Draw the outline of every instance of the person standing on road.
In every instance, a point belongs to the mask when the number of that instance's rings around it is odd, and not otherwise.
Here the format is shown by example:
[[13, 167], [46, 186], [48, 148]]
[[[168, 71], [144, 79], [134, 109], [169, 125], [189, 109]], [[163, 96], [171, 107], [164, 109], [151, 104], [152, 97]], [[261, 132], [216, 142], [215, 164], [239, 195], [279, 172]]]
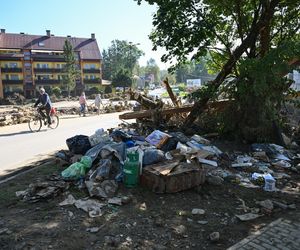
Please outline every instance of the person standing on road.
[[[52, 106], [52, 104], [49, 95], [46, 93], [44, 88], [40, 88], [39, 91], [40, 95], [36, 102], [35, 103], [34, 107], [37, 107], [41, 102], [41, 106], [38, 109], [38, 111], [41, 115], [43, 118], [47, 118], [48, 126], [51, 124], [51, 119], [50, 114]], [[46, 114], [46, 116], [44, 112], [42, 111], [45, 110]]]
[[85, 115], [86, 117], [85, 111], [86, 113], [87, 103], [85, 93], [86, 92], [82, 92], [81, 96], [79, 97], [80, 111], [79, 115], [81, 116], [82, 113], [84, 117]]
[[104, 105], [103, 104], [102, 102], [101, 95], [99, 94], [97, 94], [95, 98], [95, 102], [94, 100], [95, 105], [97, 108], [97, 114], [100, 115], [100, 104]]

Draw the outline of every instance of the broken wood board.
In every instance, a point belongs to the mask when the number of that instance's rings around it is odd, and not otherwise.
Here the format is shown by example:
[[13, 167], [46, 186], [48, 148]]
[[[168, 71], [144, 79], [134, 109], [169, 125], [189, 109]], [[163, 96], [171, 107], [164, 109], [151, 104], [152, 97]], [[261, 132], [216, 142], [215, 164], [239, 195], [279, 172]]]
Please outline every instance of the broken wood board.
[[[186, 106], [170, 108], [158, 109], [146, 110], [142, 111], [130, 112], [119, 115], [119, 119], [124, 120], [132, 119], [136, 119], [151, 118], [155, 112], [160, 112], [161, 115], [171, 115], [190, 112], [193, 108], [193, 106], [192, 105], [188, 105]], [[208, 104], [208, 109], [213, 109], [220, 110], [222, 109], [232, 101], [228, 100], [220, 100], [216, 102], [212, 102]]]
[[[119, 119], [126, 120], [131, 119], [135, 119], [150, 118], [153, 114], [156, 111], [158, 111], [159, 110], [144, 110], [145, 111], [140, 111], [130, 112], [119, 115]], [[189, 112], [192, 110], [192, 106], [186, 106], [182, 107], [179, 107], [166, 109], [160, 110], [159, 111], [163, 115], [175, 114]]]
[[150, 165], [143, 168], [143, 173], [141, 177], [141, 185], [145, 186], [149, 188], [154, 192], [159, 193], [173, 193], [189, 189], [202, 184], [205, 182], [206, 170], [199, 168], [196, 164], [191, 164], [175, 161], [167, 161], [161, 163]]

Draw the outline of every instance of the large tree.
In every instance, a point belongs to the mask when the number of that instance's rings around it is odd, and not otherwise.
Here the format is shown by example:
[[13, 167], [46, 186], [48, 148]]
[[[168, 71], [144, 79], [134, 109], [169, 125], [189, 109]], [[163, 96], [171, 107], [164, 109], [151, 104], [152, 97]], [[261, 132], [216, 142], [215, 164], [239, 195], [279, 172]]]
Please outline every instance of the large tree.
[[145, 75], [153, 75], [154, 77], [154, 82], [159, 82], [160, 69], [155, 60], [156, 59], [150, 58], [147, 62], [147, 64], [145, 68]]
[[109, 80], [114, 79], [121, 72], [129, 72], [129, 76], [132, 77], [131, 75], [137, 63], [139, 58], [144, 54], [142, 50], [138, 49], [137, 45], [124, 40], [113, 40], [110, 47], [106, 50], [103, 50], [103, 78]]
[[177, 67], [176, 72], [176, 78], [177, 82], [182, 83], [186, 83], [187, 78], [188, 79], [200, 79], [204, 82], [205, 82], [213, 78], [213, 75], [208, 74], [208, 72], [206, 64], [207, 59], [203, 57], [196, 61], [197, 60], [192, 60], [182, 63]]
[[131, 87], [132, 82], [132, 78], [130, 76], [130, 72], [128, 70], [124, 69], [120, 69], [113, 78], [112, 81], [113, 86], [116, 87], [122, 87], [125, 93], [126, 86], [127, 87]]
[[[162, 58], [163, 62], [175, 58], [179, 64], [189, 59], [198, 59], [209, 54], [211, 59], [210, 64], [218, 73], [215, 79], [195, 96], [198, 100], [185, 123], [185, 127], [191, 124], [204, 110], [208, 101], [213, 97], [217, 97], [225, 90], [235, 102], [234, 108], [237, 113], [229, 119], [229, 123], [233, 124], [233, 128], [244, 136], [245, 127], [254, 134], [257, 132], [256, 128], [261, 127], [267, 128], [278, 119], [278, 111], [282, 102], [284, 93], [289, 89], [290, 83], [283, 76], [293, 68], [292, 60], [300, 57], [299, 31], [300, 23], [300, 6], [298, 1], [292, 0], [176, 0], [144, 0], [159, 7], [153, 19], [154, 31], [150, 34], [155, 50], [158, 46], [166, 48], [167, 52]], [[233, 80], [229, 81], [229, 75]], [[137, 0], [139, 4], [143, 1]]]
[[70, 93], [72, 89], [73, 91], [76, 85], [76, 79], [80, 76], [80, 72], [78, 68], [78, 63], [74, 52], [73, 47], [69, 40], [65, 40], [64, 46], [63, 48], [64, 54], [64, 58], [66, 62], [64, 69], [63, 85], [65, 85], [68, 92], [68, 96], [70, 97]]

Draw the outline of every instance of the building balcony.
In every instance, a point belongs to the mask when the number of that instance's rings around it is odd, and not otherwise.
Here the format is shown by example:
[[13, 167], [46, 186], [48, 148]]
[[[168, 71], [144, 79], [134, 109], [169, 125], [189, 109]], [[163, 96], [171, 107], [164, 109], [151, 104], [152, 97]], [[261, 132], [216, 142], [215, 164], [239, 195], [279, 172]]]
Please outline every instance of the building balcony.
[[2, 83], [5, 84], [23, 84], [23, 80], [2, 80]]
[[100, 69], [83, 69], [83, 73], [95, 73], [100, 74]]
[[22, 73], [22, 68], [1, 68], [1, 72], [4, 73]]
[[46, 62], [49, 61], [54, 62], [52, 61], [59, 62], [64, 62], [65, 60], [63, 55], [55, 55], [39, 54], [32, 54], [31, 57], [32, 57], [34, 61]]
[[0, 59], [3, 60], [17, 61], [21, 60], [22, 57], [23, 59], [24, 55], [22, 54], [18, 54], [14, 53], [16, 54], [0, 54]]
[[101, 79], [83, 79], [84, 84], [101, 84]]
[[63, 69], [59, 68], [34, 68], [34, 72], [37, 73], [63, 73]]
[[60, 84], [61, 82], [61, 80], [55, 79], [47, 79], [43, 80], [35, 80], [35, 84], [46, 84], [44, 85], [51, 84], [49, 85], [54, 84]]

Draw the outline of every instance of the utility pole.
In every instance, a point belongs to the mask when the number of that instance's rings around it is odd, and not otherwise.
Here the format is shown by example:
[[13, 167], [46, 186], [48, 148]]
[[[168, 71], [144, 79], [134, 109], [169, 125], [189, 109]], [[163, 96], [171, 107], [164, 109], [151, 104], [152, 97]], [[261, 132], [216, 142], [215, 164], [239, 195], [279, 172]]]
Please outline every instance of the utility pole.
[[133, 46], [137, 46], [141, 44], [139, 43], [134, 44], [131, 42], [129, 42], [129, 64], [131, 68], [130, 67], [131, 78], [130, 76], [131, 80], [131, 86], [133, 86], [133, 71], [132, 56], [132, 50]]

